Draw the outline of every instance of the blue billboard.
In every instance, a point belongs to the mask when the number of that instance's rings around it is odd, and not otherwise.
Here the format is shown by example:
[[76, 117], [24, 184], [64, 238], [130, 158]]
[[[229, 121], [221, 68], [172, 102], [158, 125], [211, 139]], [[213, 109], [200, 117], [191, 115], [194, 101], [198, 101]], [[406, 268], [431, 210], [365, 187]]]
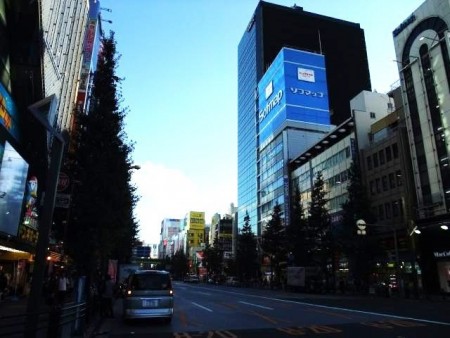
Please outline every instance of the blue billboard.
[[19, 118], [17, 109], [14, 102], [12, 98], [4, 86], [0, 82], [0, 123], [9, 133], [12, 136], [17, 140], [15, 141], [20, 141], [20, 136], [19, 131], [18, 120]]
[[259, 126], [259, 140], [261, 144], [274, 135], [282, 124], [287, 120], [315, 124], [330, 125], [330, 117], [326, 76], [325, 59], [324, 55], [287, 48], [283, 48], [265, 74], [258, 85], [259, 102], [257, 119]]

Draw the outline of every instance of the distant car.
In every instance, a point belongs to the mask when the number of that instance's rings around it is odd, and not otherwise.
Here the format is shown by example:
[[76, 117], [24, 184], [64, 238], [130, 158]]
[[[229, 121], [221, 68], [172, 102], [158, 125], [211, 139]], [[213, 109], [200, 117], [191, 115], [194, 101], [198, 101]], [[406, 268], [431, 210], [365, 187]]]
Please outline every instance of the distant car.
[[192, 275], [187, 275], [184, 279], [183, 281], [187, 283], [198, 283], [199, 281], [199, 277], [197, 275], [191, 274]]
[[174, 307], [173, 290], [170, 275], [167, 271], [149, 270], [137, 270], [129, 276], [123, 300], [123, 316], [124, 320], [149, 318], [163, 318], [167, 322], [171, 322], [174, 311]]
[[228, 276], [226, 280], [225, 285], [230, 286], [238, 287], [242, 285], [241, 284], [238, 278], [239, 277], [232, 276]]

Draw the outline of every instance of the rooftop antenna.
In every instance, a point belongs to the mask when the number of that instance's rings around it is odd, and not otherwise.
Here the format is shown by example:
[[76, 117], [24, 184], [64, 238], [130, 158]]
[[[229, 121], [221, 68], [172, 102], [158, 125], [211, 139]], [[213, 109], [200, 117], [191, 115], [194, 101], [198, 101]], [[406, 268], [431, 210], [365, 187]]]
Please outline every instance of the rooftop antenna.
[[318, 30], [318, 36], [319, 42], [320, 54], [324, 54], [322, 52], [322, 46], [321, 39], [320, 30]]

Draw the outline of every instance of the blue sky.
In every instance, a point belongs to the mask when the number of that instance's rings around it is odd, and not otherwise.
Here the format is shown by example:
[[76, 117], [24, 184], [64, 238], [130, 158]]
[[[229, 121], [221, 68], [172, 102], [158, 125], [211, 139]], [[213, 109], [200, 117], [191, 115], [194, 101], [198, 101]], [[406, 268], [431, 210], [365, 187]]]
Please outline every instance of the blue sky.
[[[189, 211], [205, 211], [208, 224], [214, 212], [227, 213], [230, 203], [237, 205], [237, 46], [259, 0], [253, 0], [100, 0], [101, 6], [112, 11], [102, 11], [102, 18], [113, 23], [102, 22], [105, 31], [115, 31], [119, 57], [117, 74], [122, 78], [122, 106], [129, 109], [125, 129], [130, 140], [135, 141], [134, 162], [142, 167], [133, 173], [133, 177], [140, 199], [135, 212], [140, 225], [139, 238], [148, 244], [159, 242], [160, 225], [163, 218], [182, 218]], [[423, 0], [384, 0], [372, 1], [350, 0], [273, 0], [269, 2], [288, 6], [299, 5], [306, 11], [358, 23], [364, 28], [373, 90], [385, 93], [398, 78], [392, 34], [393, 30], [417, 8], [422, 4]]]

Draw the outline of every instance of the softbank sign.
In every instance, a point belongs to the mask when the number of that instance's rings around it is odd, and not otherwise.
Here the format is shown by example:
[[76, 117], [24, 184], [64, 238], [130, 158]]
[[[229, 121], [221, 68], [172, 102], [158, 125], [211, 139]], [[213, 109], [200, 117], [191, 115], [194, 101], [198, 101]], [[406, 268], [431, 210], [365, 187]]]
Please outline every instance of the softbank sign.
[[298, 68], [298, 80], [300, 80], [310, 82], [315, 82], [315, 75], [314, 70], [301, 68]]
[[279, 90], [277, 94], [267, 103], [264, 109], [259, 112], [259, 122], [260, 122], [280, 103], [282, 96], [283, 98], [283, 91], [281, 90]]

